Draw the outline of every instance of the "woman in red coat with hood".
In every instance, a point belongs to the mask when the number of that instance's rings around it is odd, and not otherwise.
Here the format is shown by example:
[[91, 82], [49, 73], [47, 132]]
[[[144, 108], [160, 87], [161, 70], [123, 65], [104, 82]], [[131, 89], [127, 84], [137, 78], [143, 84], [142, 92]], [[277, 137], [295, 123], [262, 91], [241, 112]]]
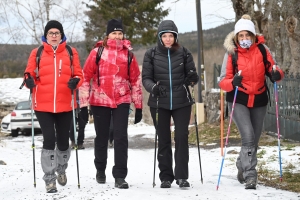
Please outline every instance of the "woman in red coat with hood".
[[[245, 183], [245, 189], [256, 189], [257, 179], [257, 173], [256, 169], [257, 161], [257, 149], [263, 126], [264, 118], [266, 113], [268, 101], [267, 89], [265, 83], [267, 75], [272, 82], [281, 80], [284, 76], [282, 71], [277, 65], [275, 70], [271, 69], [276, 63], [268, 48], [264, 43], [264, 37], [256, 33], [254, 24], [249, 15], [243, 15], [241, 19], [236, 22], [234, 31], [227, 36], [225, 40], [224, 45], [227, 51], [224, 58], [219, 83], [220, 88], [227, 92], [226, 99], [230, 111], [232, 108], [235, 88], [238, 87], [238, 90], [233, 115], [233, 119], [238, 128], [241, 138], [242, 145], [236, 164], [238, 171], [237, 179], [241, 183]], [[265, 65], [265, 63], [260, 48], [265, 48], [267, 61]], [[233, 62], [237, 56], [236, 67]], [[236, 72], [241, 71], [240, 75]]]

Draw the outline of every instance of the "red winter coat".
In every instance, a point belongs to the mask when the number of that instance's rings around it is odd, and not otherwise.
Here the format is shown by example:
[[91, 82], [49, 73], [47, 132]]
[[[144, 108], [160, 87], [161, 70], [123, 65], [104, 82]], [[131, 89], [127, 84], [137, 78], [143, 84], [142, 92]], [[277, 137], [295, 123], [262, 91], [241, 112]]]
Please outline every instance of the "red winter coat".
[[[39, 79], [36, 78], [37, 74], [37, 69], [36, 56], [38, 48], [36, 48], [31, 52], [25, 72], [29, 72], [34, 79], [36, 87], [33, 88], [33, 92], [32, 97], [33, 102], [34, 110], [39, 111], [55, 113], [66, 112], [72, 110], [72, 103], [71, 105], [72, 98], [71, 91], [68, 87], [68, 82], [72, 75], [70, 64], [70, 57], [68, 52], [66, 48], [66, 43], [65, 41], [58, 45], [56, 50], [53, 50], [52, 46], [45, 42], [43, 42], [44, 49], [41, 56], [40, 61], [38, 73]], [[83, 76], [78, 54], [75, 48], [72, 48], [73, 56], [73, 77], [77, 77], [81, 79], [77, 86], [78, 87], [82, 84], [83, 80]], [[77, 106], [76, 99], [74, 103], [76, 109]], [[74, 92], [74, 98], [76, 95], [74, 90]]]
[[[237, 97], [236, 102], [247, 106], [248, 107], [255, 107], [267, 105], [268, 99], [266, 91], [265, 82], [266, 69], [263, 60], [263, 56], [259, 49], [257, 45], [260, 44], [264, 44], [264, 37], [261, 35], [256, 35], [257, 43], [251, 45], [249, 49], [240, 48], [239, 44], [237, 50], [238, 56], [237, 63], [238, 67], [237, 71], [241, 70], [242, 82], [243, 87], [238, 87], [239, 91]], [[232, 103], [233, 97], [234, 86], [232, 84], [233, 78], [235, 74], [233, 65], [232, 64], [232, 55], [234, 52], [235, 46], [233, 42], [234, 33], [232, 31], [225, 40], [224, 45], [228, 53], [225, 55], [221, 72], [219, 85], [221, 89], [227, 92], [226, 100]], [[275, 62], [268, 48], [265, 46], [267, 54], [267, 60], [271, 63], [271, 67], [267, 71], [271, 74], [272, 68]], [[281, 80], [284, 76], [283, 71], [277, 66], [277, 71], [278, 69], [281, 75]]]
[[[142, 92], [141, 79], [139, 67], [135, 57], [133, 56], [128, 75], [128, 47], [130, 47], [130, 42], [127, 40], [114, 40], [108, 39], [107, 44], [109, 46], [104, 48], [99, 62], [99, 66], [96, 65], [96, 58], [98, 47], [102, 46], [102, 41], [98, 42], [96, 48], [91, 51], [86, 61], [83, 69], [84, 75], [84, 82], [80, 90], [82, 95], [80, 97], [80, 104], [86, 105], [101, 106], [115, 108], [120, 104], [125, 103], [134, 103], [135, 108], [142, 109]], [[89, 83], [92, 78], [92, 84]]]

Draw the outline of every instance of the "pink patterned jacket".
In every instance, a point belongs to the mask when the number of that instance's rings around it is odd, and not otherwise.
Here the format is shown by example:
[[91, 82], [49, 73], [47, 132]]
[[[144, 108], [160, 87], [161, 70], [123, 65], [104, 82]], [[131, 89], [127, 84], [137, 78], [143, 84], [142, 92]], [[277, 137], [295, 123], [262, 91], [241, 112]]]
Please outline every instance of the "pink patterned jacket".
[[135, 108], [142, 109], [142, 94], [141, 77], [139, 67], [135, 57], [133, 56], [128, 77], [128, 49], [130, 49], [130, 41], [126, 40], [113, 40], [109, 39], [107, 42], [108, 46], [103, 51], [99, 62], [99, 66], [96, 65], [96, 57], [98, 48], [102, 45], [103, 41], [99, 41], [94, 49], [90, 53], [86, 61], [83, 69], [84, 77], [84, 81], [81, 87], [79, 88], [80, 92], [80, 104], [86, 106], [89, 104], [93, 106], [101, 106], [115, 108], [120, 104], [125, 103], [134, 103]]

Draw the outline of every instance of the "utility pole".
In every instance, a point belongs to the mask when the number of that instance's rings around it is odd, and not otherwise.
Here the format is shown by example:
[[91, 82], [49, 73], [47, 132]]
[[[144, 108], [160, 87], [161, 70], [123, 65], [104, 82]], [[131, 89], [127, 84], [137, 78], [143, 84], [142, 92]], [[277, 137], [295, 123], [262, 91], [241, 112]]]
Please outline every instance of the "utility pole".
[[200, 0], [196, 0], [196, 8], [197, 26], [197, 31], [198, 35], [197, 39], [198, 39], [197, 45], [198, 53], [198, 65], [197, 67], [199, 76], [198, 89], [198, 102], [201, 103], [203, 102], [202, 97], [202, 68], [204, 71], [204, 65], [203, 46], [203, 35], [202, 26], [201, 9], [201, 5]]

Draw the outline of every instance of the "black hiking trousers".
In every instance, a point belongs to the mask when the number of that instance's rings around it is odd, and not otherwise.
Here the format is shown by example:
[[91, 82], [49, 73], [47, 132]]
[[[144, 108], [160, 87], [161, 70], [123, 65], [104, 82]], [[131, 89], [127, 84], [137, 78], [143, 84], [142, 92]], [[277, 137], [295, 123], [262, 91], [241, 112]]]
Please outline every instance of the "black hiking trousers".
[[94, 123], [96, 134], [94, 141], [94, 151], [95, 157], [94, 162], [95, 166], [98, 171], [105, 171], [107, 164], [107, 158], [108, 142], [110, 126], [110, 120], [113, 119], [113, 124], [114, 156], [114, 164], [112, 172], [114, 178], [125, 178], [127, 175], [128, 143], [128, 136], [127, 132], [128, 124], [128, 116], [130, 104], [124, 104], [117, 105], [117, 108], [113, 108], [98, 106], [91, 106], [94, 118]]
[[55, 148], [56, 143], [57, 144], [57, 148], [61, 151], [66, 151], [69, 147], [69, 130], [72, 120], [72, 111], [67, 112], [55, 113], [45, 112], [39, 111], [35, 111], [36, 116], [39, 122], [40, 126], [42, 130], [43, 138], [43, 149], [52, 150], [56, 149]]
[[[180, 179], [188, 179], [189, 146], [188, 145], [188, 135], [189, 133], [188, 129], [190, 118], [191, 110], [191, 106], [186, 106], [175, 110], [171, 110], [163, 109], [159, 108], [158, 113], [158, 126], [156, 126], [156, 108], [150, 107], [150, 110], [154, 125], [155, 125], [158, 136], [158, 152], [157, 156], [158, 162], [158, 166], [160, 170], [159, 176], [161, 181], [170, 181], [171, 183], [175, 180]], [[175, 153], [174, 157], [175, 161], [175, 168], [173, 174], [172, 159], [172, 153], [171, 132], [170, 128], [171, 116], [174, 122], [175, 128], [175, 138], [174, 136], [175, 144]]]

